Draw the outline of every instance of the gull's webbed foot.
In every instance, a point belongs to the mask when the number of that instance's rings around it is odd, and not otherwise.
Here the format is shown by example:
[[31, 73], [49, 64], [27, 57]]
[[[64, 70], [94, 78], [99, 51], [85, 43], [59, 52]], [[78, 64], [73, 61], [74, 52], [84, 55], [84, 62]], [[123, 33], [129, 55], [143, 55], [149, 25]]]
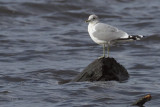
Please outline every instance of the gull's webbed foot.
[[105, 58], [104, 54], [103, 56], [98, 57], [98, 59]]

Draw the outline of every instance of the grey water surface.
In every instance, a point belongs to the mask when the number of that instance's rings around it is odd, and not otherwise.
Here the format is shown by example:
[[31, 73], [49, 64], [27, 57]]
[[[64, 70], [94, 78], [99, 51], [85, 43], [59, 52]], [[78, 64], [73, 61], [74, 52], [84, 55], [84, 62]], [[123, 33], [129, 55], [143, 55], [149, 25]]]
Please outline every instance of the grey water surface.
[[[160, 103], [160, 0], [0, 0], [0, 107], [130, 107], [131, 104], [139, 98], [147, 94], [152, 94], [152, 100], [146, 103], [144, 107], [159, 107]], [[63, 84], [59, 84], [63, 81], [71, 80], [90, 63], [97, 58], [102, 55], [102, 47], [94, 43], [89, 36], [87, 30], [87, 24], [84, 22], [90, 14], [95, 14], [99, 16], [102, 22], [115, 26], [131, 34], [141, 34], [147, 37], [140, 41], [126, 43], [113, 45], [110, 50], [110, 56], [113, 57], [128, 70], [130, 76], [129, 80], [120, 83], [115, 81], [101, 82], [75, 82]]]

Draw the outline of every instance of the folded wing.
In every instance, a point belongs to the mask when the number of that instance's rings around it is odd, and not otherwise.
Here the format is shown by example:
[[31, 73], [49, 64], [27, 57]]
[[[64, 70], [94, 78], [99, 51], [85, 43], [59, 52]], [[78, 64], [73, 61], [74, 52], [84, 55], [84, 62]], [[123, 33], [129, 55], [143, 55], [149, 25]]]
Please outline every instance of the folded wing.
[[118, 38], [124, 37], [128, 37], [129, 35], [125, 32], [121, 30], [120, 30], [115, 27], [105, 24], [101, 23], [98, 23], [94, 26], [93, 31], [94, 29], [93, 35], [94, 37], [100, 40], [105, 40], [109, 42], [113, 40], [120, 39]]

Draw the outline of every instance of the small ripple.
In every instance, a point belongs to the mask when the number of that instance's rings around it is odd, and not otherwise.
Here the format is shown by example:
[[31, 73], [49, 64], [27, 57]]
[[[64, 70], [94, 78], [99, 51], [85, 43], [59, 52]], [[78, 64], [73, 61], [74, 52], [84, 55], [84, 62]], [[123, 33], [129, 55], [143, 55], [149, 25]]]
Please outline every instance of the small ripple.
[[0, 33], [0, 39], [6, 38], [8, 36], [4, 35], [1, 35]]
[[14, 10], [5, 6], [0, 6], [0, 15], [5, 16], [25, 16], [30, 14], [26, 13], [23, 11], [22, 12], [17, 10]]
[[42, 80], [47, 79], [55, 79], [59, 81], [59, 84], [63, 84], [69, 82], [73, 77], [74, 76], [78, 75], [77, 74], [77, 72], [76, 71], [68, 70], [62, 70], [48, 69], [43, 69], [41, 70], [29, 72], [29, 75], [33, 75], [31, 76], [34, 77], [36, 76], [37, 79], [37, 77]]
[[152, 66], [148, 66], [140, 64], [135, 64], [137, 65], [133, 65], [135, 66], [129, 69], [140, 69], [138, 70], [143, 69], [154, 69], [154, 67]]
[[155, 42], [155, 41], [159, 42], [160, 40], [160, 35], [158, 34], [154, 34], [156, 35], [151, 35], [146, 37], [143, 39], [141, 40], [145, 42], [147, 41], [150, 41]]
[[139, 23], [131, 24], [136, 27], [140, 28], [144, 27], [142, 28], [152, 26], [155, 24], [152, 22], [137, 22]]
[[11, 82], [23, 82], [29, 80], [24, 78], [19, 77], [15, 77], [7, 76], [2, 76], [4, 77], [0, 77], [1, 80], [3, 80]]
[[11, 92], [7, 91], [0, 91], [0, 94], [9, 94]]

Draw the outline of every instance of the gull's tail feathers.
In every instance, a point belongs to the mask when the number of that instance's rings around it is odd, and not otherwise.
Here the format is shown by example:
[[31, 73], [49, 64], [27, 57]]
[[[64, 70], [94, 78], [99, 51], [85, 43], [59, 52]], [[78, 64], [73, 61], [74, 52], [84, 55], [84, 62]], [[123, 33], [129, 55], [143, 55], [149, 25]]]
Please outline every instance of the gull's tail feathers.
[[140, 35], [130, 35], [127, 37], [123, 37], [116, 40], [117, 41], [129, 41], [140, 40], [146, 36]]
[[119, 43], [123, 42], [127, 42], [131, 41], [140, 40], [146, 36], [140, 35], [130, 35], [127, 37], [122, 37], [118, 39], [111, 41], [114, 45], [114, 43], [118, 43], [121, 42]]

